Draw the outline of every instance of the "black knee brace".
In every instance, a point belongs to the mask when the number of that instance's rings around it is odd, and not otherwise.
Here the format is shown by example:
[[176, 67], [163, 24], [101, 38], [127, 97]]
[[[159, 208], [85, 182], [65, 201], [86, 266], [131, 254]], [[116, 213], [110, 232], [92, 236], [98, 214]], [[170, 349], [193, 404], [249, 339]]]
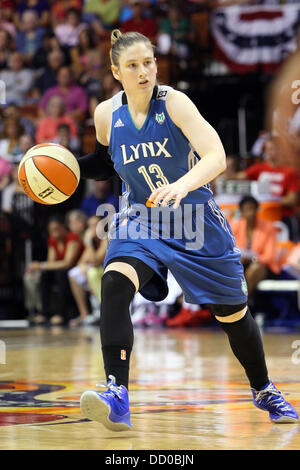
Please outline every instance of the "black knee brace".
[[134, 268], [137, 274], [139, 282], [139, 289], [141, 289], [152, 277], [155, 273], [149, 266], [139, 259], [135, 257], [127, 256], [120, 256], [112, 258], [109, 262], [109, 264], [110, 264], [114, 262], [122, 262], [128, 264]]
[[129, 305], [135, 294], [136, 289], [131, 280], [125, 275], [116, 271], [111, 270], [106, 272], [102, 277], [101, 290], [101, 304], [100, 331], [103, 359], [107, 381], [110, 374], [116, 378], [118, 385], [123, 385], [128, 388], [129, 374], [129, 363], [134, 337], [132, 324], [129, 309]]
[[242, 310], [247, 306], [247, 303], [235, 305], [231, 305], [215, 304], [210, 303], [205, 305], [210, 309], [213, 314], [213, 315], [223, 317], [229, 316]]
[[101, 305], [100, 328], [102, 346], [125, 345], [131, 348], [133, 343], [133, 332], [129, 309], [129, 305], [135, 294], [136, 289], [132, 281], [125, 275], [116, 271], [111, 270], [106, 272], [102, 277], [101, 288]]

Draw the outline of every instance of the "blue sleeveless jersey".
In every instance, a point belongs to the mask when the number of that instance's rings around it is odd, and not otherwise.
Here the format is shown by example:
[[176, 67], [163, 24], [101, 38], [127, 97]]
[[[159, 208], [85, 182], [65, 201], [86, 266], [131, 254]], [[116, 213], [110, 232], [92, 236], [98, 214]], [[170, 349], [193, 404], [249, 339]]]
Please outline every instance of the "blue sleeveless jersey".
[[180, 207], [173, 211], [171, 207], [147, 207], [147, 199], [156, 188], [164, 184], [173, 183], [190, 170], [200, 159], [180, 129], [173, 123], [166, 109], [166, 99], [171, 87], [161, 86], [154, 88], [148, 114], [142, 127], [138, 129], [130, 114], [125, 94], [122, 90], [112, 98], [112, 123], [109, 150], [116, 171], [123, 180], [123, 203], [110, 226], [109, 233], [109, 243], [104, 266], [114, 259], [122, 260], [124, 256], [134, 256], [152, 268], [155, 273], [149, 282], [139, 290], [148, 300], [159, 301], [166, 297], [168, 289], [166, 281], [168, 268], [181, 287], [186, 301], [197, 304], [212, 303], [239, 305], [247, 301], [247, 288], [243, 270], [240, 260], [240, 252], [235, 245], [235, 240], [228, 222], [214, 200], [209, 185], [205, 185], [189, 193], [181, 202]]
[[[199, 156], [192, 148], [188, 140], [171, 119], [166, 108], [166, 99], [169, 92], [173, 88], [166, 86], [157, 86], [154, 90], [147, 116], [141, 128], [137, 128], [131, 116], [124, 91], [119, 92], [112, 99], [113, 109], [111, 133], [109, 147], [109, 153], [114, 164], [114, 168], [125, 184], [127, 200], [129, 204], [145, 204], [152, 191], [164, 184], [173, 183], [189, 171], [199, 160]], [[189, 193], [180, 203], [184, 204], [203, 204], [213, 196], [208, 184]]]

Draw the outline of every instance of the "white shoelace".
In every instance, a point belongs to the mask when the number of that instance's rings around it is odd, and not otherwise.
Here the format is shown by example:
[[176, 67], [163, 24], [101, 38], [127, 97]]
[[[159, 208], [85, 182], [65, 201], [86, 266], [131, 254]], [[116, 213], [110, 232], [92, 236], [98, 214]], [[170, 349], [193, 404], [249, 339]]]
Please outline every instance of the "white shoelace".
[[114, 376], [113, 375], [109, 375], [110, 382], [106, 384], [96, 384], [96, 387], [105, 388], [107, 388], [107, 392], [112, 392], [113, 394], [118, 396], [118, 398], [121, 398], [119, 389], [117, 385], [116, 384], [116, 380]]
[[281, 401], [277, 403], [273, 398], [275, 398], [272, 396], [276, 396], [279, 398], [283, 398], [281, 392], [273, 388], [272, 384], [270, 384], [267, 388], [256, 393], [256, 400], [260, 405], [265, 395], [270, 394], [271, 394], [267, 399], [267, 403], [272, 400], [273, 401], [272, 405], [276, 407], [282, 409], [280, 410], [285, 411], [289, 409], [288, 405], [283, 407], [281, 406], [285, 404], [281, 402]]

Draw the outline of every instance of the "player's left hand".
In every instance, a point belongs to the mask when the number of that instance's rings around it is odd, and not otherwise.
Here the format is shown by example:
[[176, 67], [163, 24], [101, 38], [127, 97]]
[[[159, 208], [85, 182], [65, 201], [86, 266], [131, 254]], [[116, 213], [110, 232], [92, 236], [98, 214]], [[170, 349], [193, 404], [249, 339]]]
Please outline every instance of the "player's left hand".
[[161, 186], [151, 193], [149, 200], [151, 202], [155, 205], [159, 205], [164, 207], [170, 205], [170, 200], [175, 210], [179, 207], [181, 201], [189, 192], [183, 184], [176, 182], [171, 184]]

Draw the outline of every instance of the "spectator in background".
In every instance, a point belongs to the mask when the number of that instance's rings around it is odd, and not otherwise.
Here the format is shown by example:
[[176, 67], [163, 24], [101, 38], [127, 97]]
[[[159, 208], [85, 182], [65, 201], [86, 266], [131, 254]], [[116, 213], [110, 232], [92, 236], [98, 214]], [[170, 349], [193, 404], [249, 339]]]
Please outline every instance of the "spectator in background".
[[183, 16], [178, 5], [170, 5], [168, 12], [168, 17], [163, 19], [159, 25], [158, 44], [158, 52], [165, 54], [171, 54], [180, 58], [188, 58], [190, 55], [192, 46], [195, 41], [196, 37], [195, 27], [188, 17]]
[[16, 7], [17, 11], [14, 16], [15, 20], [15, 25], [16, 23], [19, 29], [23, 28], [22, 27], [22, 16], [25, 11], [34, 11], [37, 16], [38, 20], [38, 24], [43, 27], [49, 26], [50, 18], [50, 13], [49, 2], [44, 0], [25, 0], [27, 1], [22, 1], [18, 3]]
[[41, 119], [37, 127], [36, 132], [36, 142], [39, 143], [51, 141], [57, 137], [58, 127], [61, 124], [66, 124], [70, 126], [70, 132], [72, 136], [77, 137], [77, 126], [72, 116], [68, 115], [66, 111], [65, 103], [62, 97], [54, 95], [47, 101], [47, 116]]
[[274, 198], [279, 198], [282, 208], [282, 221], [288, 226], [291, 240], [296, 241], [299, 239], [299, 230], [295, 215], [295, 210], [298, 200], [298, 193], [300, 189], [298, 174], [295, 169], [289, 166], [281, 164], [281, 157], [278, 150], [279, 146], [275, 137], [270, 137], [265, 143], [264, 149], [265, 161], [251, 165], [248, 169], [237, 173], [236, 177], [240, 179], [257, 180], [264, 188], [264, 192]]
[[56, 1], [51, 3], [51, 15], [52, 23], [54, 26], [65, 21], [67, 14], [70, 9], [76, 9], [80, 11], [81, 11], [83, 3], [83, 0], [63, 0], [59, 1]]
[[1, 209], [4, 212], [11, 215], [13, 222], [14, 230], [18, 231], [26, 229], [32, 229], [34, 226], [34, 202], [24, 192], [19, 184], [18, 177], [19, 160], [15, 160], [12, 165], [12, 174], [11, 172], [12, 179], [11, 183], [6, 186], [2, 192]]
[[95, 51], [96, 44], [93, 32], [91, 28], [86, 27], [80, 31], [78, 38], [78, 46], [71, 48], [72, 69], [75, 74], [76, 79], [78, 79], [82, 73], [83, 73], [91, 55], [93, 55]]
[[45, 68], [49, 66], [48, 57], [49, 54], [54, 51], [62, 53], [64, 57], [63, 61], [64, 65], [70, 65], [70, 52], [68, 47], [62, 46], [60, 45], [58, 40], [53, 32], [47, 32], [43, 38], [42, 44], [40, 48], [36, 52], [32, 60], [32, 65], [31, 63], [32, 68], [37, 69]]
[[95, 31], [101, 36], [106, 34], [108, 30], [113, 29], [118, 23], [121, 10], [121, 0], [87, 0], [84, 5], [83, 10], [84, 16], [90, 24], [91, 23]]
[[40, 105], [40, 109], [45, 112], [48, 102], [51, 97], [55, 95], [60, 96], [65, 102], [66, 108], [66, 112], [70, 115], [76, 120], [81, 120], [83, 119], [88, 108], [88, 98], [87, 94], [83, 88], [77, 85], [73, 82], [71, 68], [64, 66], [59, 69], [57, 75], [57, 79], [58, 85], [50, 88], [46, 92], [42, 98]]
[[97, 236], [96, 229], [100, 219], [95, 216], [93, 216], [88, 219], [88, 227], [85, 238], [86, 243], [86, 247], [77, 265], [69, 271], [68, 275], [71, 288], [74, 297], [80, 314], [78, 317], [70, 321], [70, 326], [78, 326], [83, 323], [89, 312], [89, 309], [87, 299], [87, 292], [92, 293], [96, 298], [99, 306], [100, 301], [101, 279], [104, 270], [103, 268], [103, 264], [107, 248], [107, 243], [105, 239], [101, 239]]
[[[33, 137], [35, 133], [35, 127], [32, 121], [24, 116], [22, 114], [19, 107], [13, 104], [11, 104], [5, 108], [3, 114], [5, 118], [6, 119], [10, 118], [14, 119], [19, 120], [26, 134], [30, 134]], [[3, 130], [1, 129], [0, 129], [1, 132]]]
[[8, 31], [4, 29], [0, 29], [0, 70], [6, 69], [8, 67], [9, 57], [11, 53], [14, 49], [14, 42], [11, 35]]
[[0, 192], [9, 184], [10, 180], [10, 176], [12, 172], [12, 166], [8, 161], [1, 157], [0, 158]]
[[58, 49], [59, 50], [52, 50], [47, 56], [47, 65], [45, 69], [41, 75], [37, 79], [35, 83], [35, 87], [37, 88], [40, 95], [43, 95], [48, 89], [57, 85], [57, 73], [64, 63], [64, 55], [62, 51]]
[[0, 28], [5, 30], [9, 32], [12, 38], [15, 40], [17, 32], [13, 20], [13, 13], [14, 5], [12, 1], [8, 1], [2, 0], [1, 4], [0, 13]]
[[25, 63], [30, 66], [33, 57], [36, 52], [42, 45], [42, 40], [46, 30], [38, 25], [38, 18], [37, 13], [33, 10], [25, 10], [22, 15], [21, 22], [21, 30], [17, 34], [16, 43], [18, 52], [22, 54]]
[[264, 152], [264, 147], [267, 140], [271, 137], [268, 131], [264, 130], [261, 130], [251, 148], [250, 153], [253, 157], [262, 157]]
[[144, 10], [143, 5], [143, 1], [139, 0], [129, 0], [129, 3], [132, 10], [133, 16], [132, 18], [124, 22], [121, 26], [121, 31], [124, 33], [131, 31], [135, 31], [143, 34], [148, 37], [153, 44], [156, 44], [157, 40], [157, 25], [155, 19], [148, 17], [144, 16], [143, 11]]
[[24, 129], [19, 118], [6, 118], [4, 122], [4, 127], [0, 141], [0, 157], [12, 163], [15, 157], [20, 156], [21, 151], [20, 146], [20, 138], [24, 131]]
[[67, 12], [65, 22], [58, 24], [54, 29], [55, 34], [59, 41], [60, 45], [64, 46], [73, 47], [77, 46], [79, 42], [79, 35], [82, 30], [86, 28], [87, 25], [81, 21], [81, 15], [80, 11], [74, 8], [72, 8]]
[[[259, 1], [264, 1], [266, 0], [212, 0], [209, 5], [211, 8], [215, 8], [231, 6], [238, 5], [248, 5], [257, 4], [258, 2]], [[277, 1], [279, 0], [275, 0]]]
[[115, 94], [121, 90], [121, 86], [119, 82], [114, 78], [111, 72], [112, 71], [107, 71], [103, 76], [101, 84], [99, 99], [100, 102], [109, 99]]
[[235, 179], [239, 168], [239, 160], [237, 155], [231, 154], [226, 156], [226, 168], [224, 172], [220, 174], [217, 178], [210, 183], [211, 190], [213, 191], [213, 195], [220, 191], [220, 188], [224, 187], [223, 186], [227, 180]]
[[62, 145], [67, 148], [77, 157], [79, 157], [80, 149], [80, 143], [79, 139], [75, 136], [71, 135], [71, 131], [70, 126], [68, 123], [60, 123], [57, 128], [56, 135], [52, 140], [53, 143], [56, 143]]
[[99, 49], [95, 49], [89, 56], [86, 64], [84, 68], [84, 71], [79, 78], [78, 82], [85, 90], [88, 96], [94, 95], [98, 95], [100, 93], [103, 74], [103, 54]]
[[[33, 261], [27, 266], [24, 278], [25, 290], [31, 289], [34, 282], [37, 284], [35, 292], [38, 290], [38, 285], [40, 282], [41, 290], [41, 295], [40, 302], [34, 302], [40, 304], [42, 308], [40, 312], [35, 316], [34, 323], [41, 324], [50, 319], [50, 324], [55, 325], [61, 325], [67, 321], [68, 309], [70, 302], [71, 294], [69, 285], [67, 272], [77, 263], [83, 252], [84, 246], [79, 236], [67, 230], [63, 218], [59, 216], [54, 216], [49, 219], [48, 224], [49, 239], [48, 240], [48, 253], [46, 262]], [[55, 288], [56, 295], [55, 300], [55, 312], [51, 310], [50, 292]]]
[[32, 147], [35, 145], [35, 141], [33, 136], [30, 134], [24, 133], [20, 138], [20, 147], [21, 152], [20, 154], [22, 158], [26, 152]]
[[89, 115], [86, 121], [85, 122], [86, 126], [94, 126], [94, 113], [96, 108], [100, 101], [98, 97], [99, 96], [93, 95], [89, 97]]
[[27, 99], [27, 94], [32, 88], [34, 81], [34, 73], [31, 69], [24, 68], [24, 61], [21, 54], [19, 52], [15, 52], [10, 55], [9, 60], [9, 69], [2, 70], [0, 73], [0, 80], [4, 81], [6, 88], [6, 104], [12, 104], [21, 105], [25, 103]]
[[75, 209], [70, 211], [66, 214], [66, 224], [69, 231], [78, 235], [83, 241], [86, 246], [86, 244], [84, 238], [87, 227], [87, 217], [85, 213], [79, 209]]
[[18, 155], [12, 157], [11, 163], [0, 157], [0, 190], [4, 190], [2, 194], [1, 207], [2, 211], [12, 215], [14, 222], [14, 228], [24, 229], [25, 227], [32, 228], [34, 224], [34, 204], [32, 200], [25, 195], [19, 184], [18, 177], [18, 172], [19, 162], [22, 157], [34, 144], [34, 140], [30, 134], [22, 134], [19, 140], [19, 145], [20, 151]]
[[251, 196], [244, 196], [240, 202], [241, 219], [235, 220], [231, 222], [232, 231], [236, 239], [236, 245], [241, 251], [241, 261], [244, 267], [245, 273], [245, 278], [247, 282], [249, 299], [252, 297], [257, 285], [261, 280], [279, 273], [281, 268], [276, 261], [276, 229], [272, 222], [260, 219], [257, 216], [259, 205], [256, 199]]
[[118, 196], [113, 195], [110, 191], [110, 182], [106, 180], [107, 181], [93, 181], [94, 190], [92, 194], [86, 197], [82, 201], [81, 206], [81, 210], [89, 217], [96, 215], [96, 212], [99, 205], [104, 203], [108, 204], [112, 204], [118, 212], [119, 206]]

